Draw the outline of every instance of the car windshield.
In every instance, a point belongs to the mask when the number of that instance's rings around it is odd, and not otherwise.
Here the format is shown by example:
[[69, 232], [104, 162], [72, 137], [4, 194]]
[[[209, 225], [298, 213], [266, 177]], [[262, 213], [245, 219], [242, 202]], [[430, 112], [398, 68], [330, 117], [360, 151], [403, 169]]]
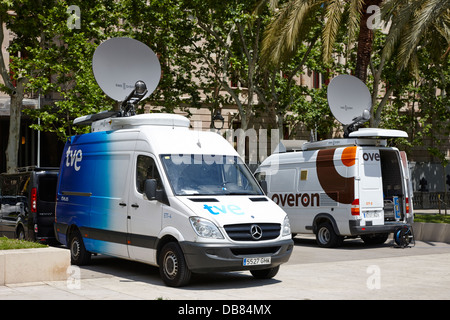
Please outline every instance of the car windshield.
[[175, 195], [261, 195], [263, 194], [259, 186], [248, 169], [239, 157], [234, 156], [212, 155], [160, 155], [165, 171]]

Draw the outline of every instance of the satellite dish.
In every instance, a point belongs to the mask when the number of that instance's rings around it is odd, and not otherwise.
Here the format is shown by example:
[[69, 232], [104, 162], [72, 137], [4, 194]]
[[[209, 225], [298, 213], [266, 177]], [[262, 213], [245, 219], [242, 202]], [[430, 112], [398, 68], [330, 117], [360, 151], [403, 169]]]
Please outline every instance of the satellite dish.
[[161, 68], [156, 54], [146, 45], [134, 39], [123, 37], [112, 38], [99, 45], [93, 55], [92, 66], [94, 75], [97, 82], [106, 95], [117, 101], [124, 101], [131, 95], [136, 88], [142, 88], [141, 83], [137, 84], [138, 81], [143, 82], [146, 87], [145, 95], [140, 96], [140, 100], [144, 99], [150, 95], [156, 88], [159, 82], [161, 75]]
[[367, 120], [370, 118], [371, 102], [371, 95], [366, 85], [359, 79], [350, 75], [340, 75], [332, 79], [327, 89], [327, 100], [332, 113], [336, 119], [344, 125], [349, 125], [355, 123], [355, 121]]

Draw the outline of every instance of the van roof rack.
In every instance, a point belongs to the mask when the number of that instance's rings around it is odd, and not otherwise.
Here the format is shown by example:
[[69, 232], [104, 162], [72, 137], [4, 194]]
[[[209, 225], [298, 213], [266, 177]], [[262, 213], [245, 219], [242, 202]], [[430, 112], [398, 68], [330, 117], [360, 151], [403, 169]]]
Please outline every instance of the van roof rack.
[[279, 144], [278, 144], [273, 153], [281, 153], [290, 152], [301, 151], [304, 143], [307, 143], [307, 140], [280, 140]]
[[342, 147], [343, 146], [379, 146], [383, 147], [387, 145], [387, 139], [376, 139], [374, 138], [370, 139], [350, 138], [338, 139], [329, 139], [320, 141], [312, 142], [306, 142], [302, 147], [302, 151], [311, 150]]
[[337, 139], [329, 139], [320, 141], [312, 142], [307, 142], [302, 145], [302, 150], [309, 150], [329, 148], [334, 148], [344, 146], [379, 146], [383, 147], [387, 146], [387, 138], [397, 138], [401, 137], [405, 138], [409, 136], [405, 131], [388, 129], [370, 128], [362, 128], [358, 130], [350, 133], [349, 138]]

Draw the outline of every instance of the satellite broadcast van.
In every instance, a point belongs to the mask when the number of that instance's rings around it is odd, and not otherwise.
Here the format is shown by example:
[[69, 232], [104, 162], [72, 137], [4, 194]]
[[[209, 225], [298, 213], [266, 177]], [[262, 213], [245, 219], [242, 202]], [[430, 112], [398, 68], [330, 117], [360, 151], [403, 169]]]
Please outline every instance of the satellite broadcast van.
[[[394, 239], [398, 246], [408, 246], [413, 240], [412, 229], [410, 225], [413, 221], [412, 191], [406, 154], [393, 147], [388, 147], [387, 138], [407, 137], [407, 133], [399, 130], [365, 128], [357, 129], [361, 124], [368, 120], [370, 107], [370, 94], [364, 84], [356, 77], [341, 75], [332, 80], [328, 88], [328, 100], [334, 116], [342, 123], [349, 126], [343, 139], [333, 139], [305, 143], [290, 150], [281, 143], [276, 152], [269, 157], [260, 165], [255, 174], [258, 180], [263, 181], [267, 184], [267, 195], [288, 213], [293, 234], [315, 234], [317, 245], [324, 247], [338, 247], [345, 238], [361, 237], [366, 244], [383, 244], [390, 234], [394, 232]], [[363, 116], [358, 117], [354, 116], [362, 111]]]
[[[95, 52], [93, 62], [94, 75], [101, 88], [111, 97], [118, 100], [116, 82], [130, 88], [117, 116], [108, 112], [76, 118], [74, 123], [78, 125], [91, 124], [91, 133], [74, 136], [67, 141], [61, 161], [57, 196], [55, 230], [57, 240], [70, 248], [72, 263], [80, 265], [88, 263], [93, 252], [158, 265], [161, 277], [168, 286], [182, 286], [187, 284], [192, 273], [249, 270], [255, 278], [271, 278], [278, 272], [280, 264], [288, 261], [293, 249], [289, 220], [286, 213], [267, 197], [233, 147], [217, 133], [190, 130], [190, 121], [183, 116], [170, 114], [150, 114], [134, 115], [134, 104], [149, 95], [146, 85], [156, 88], [160, 75], [159, 70], [133, 69], [135, 62], [144, 67], [154, 54], [150, 48], [135, 40], [127, 38], [113, 38], [100, 45]], [[106, 66], [121, 66], [119, 72], [99, 66], [98, 61]], [[141, 79], [134, 87], [128, 83], [135, 83], [137, 79]], [[145, 79], [149, 74], [157, 78]], [[115, 82], [107, 82], [115, 76]]]

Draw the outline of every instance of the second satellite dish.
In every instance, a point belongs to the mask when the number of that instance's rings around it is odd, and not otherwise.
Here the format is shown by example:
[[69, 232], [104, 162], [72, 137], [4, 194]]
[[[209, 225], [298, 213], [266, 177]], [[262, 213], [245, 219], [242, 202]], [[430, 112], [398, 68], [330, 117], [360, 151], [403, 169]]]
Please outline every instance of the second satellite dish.
[[110, 39], [99, 45], [94, 54], [92, 64], [94, 76], [101, 89], [111, 98], [117, 101], [124, 101], [132, 92], [136, 87], [136, 82], [140, 81], [145, 84], [147, 91], [141, 100], [149, 96], [156, 88], [159, 82], [161, 75], [161, 68], [156, 54], [146, 45], [134, 39], [123, 37]]
[[361, 117], [366, 118], [370, 116], [371, 104], [371, 95], [366, 85], [359, 79], [350, 75], [340, 75], [332, 79], [327, 89], [327, 98], [330, 109], [336, 119], [344, 125], [349, 125], [355, 122], [356, 118]]

